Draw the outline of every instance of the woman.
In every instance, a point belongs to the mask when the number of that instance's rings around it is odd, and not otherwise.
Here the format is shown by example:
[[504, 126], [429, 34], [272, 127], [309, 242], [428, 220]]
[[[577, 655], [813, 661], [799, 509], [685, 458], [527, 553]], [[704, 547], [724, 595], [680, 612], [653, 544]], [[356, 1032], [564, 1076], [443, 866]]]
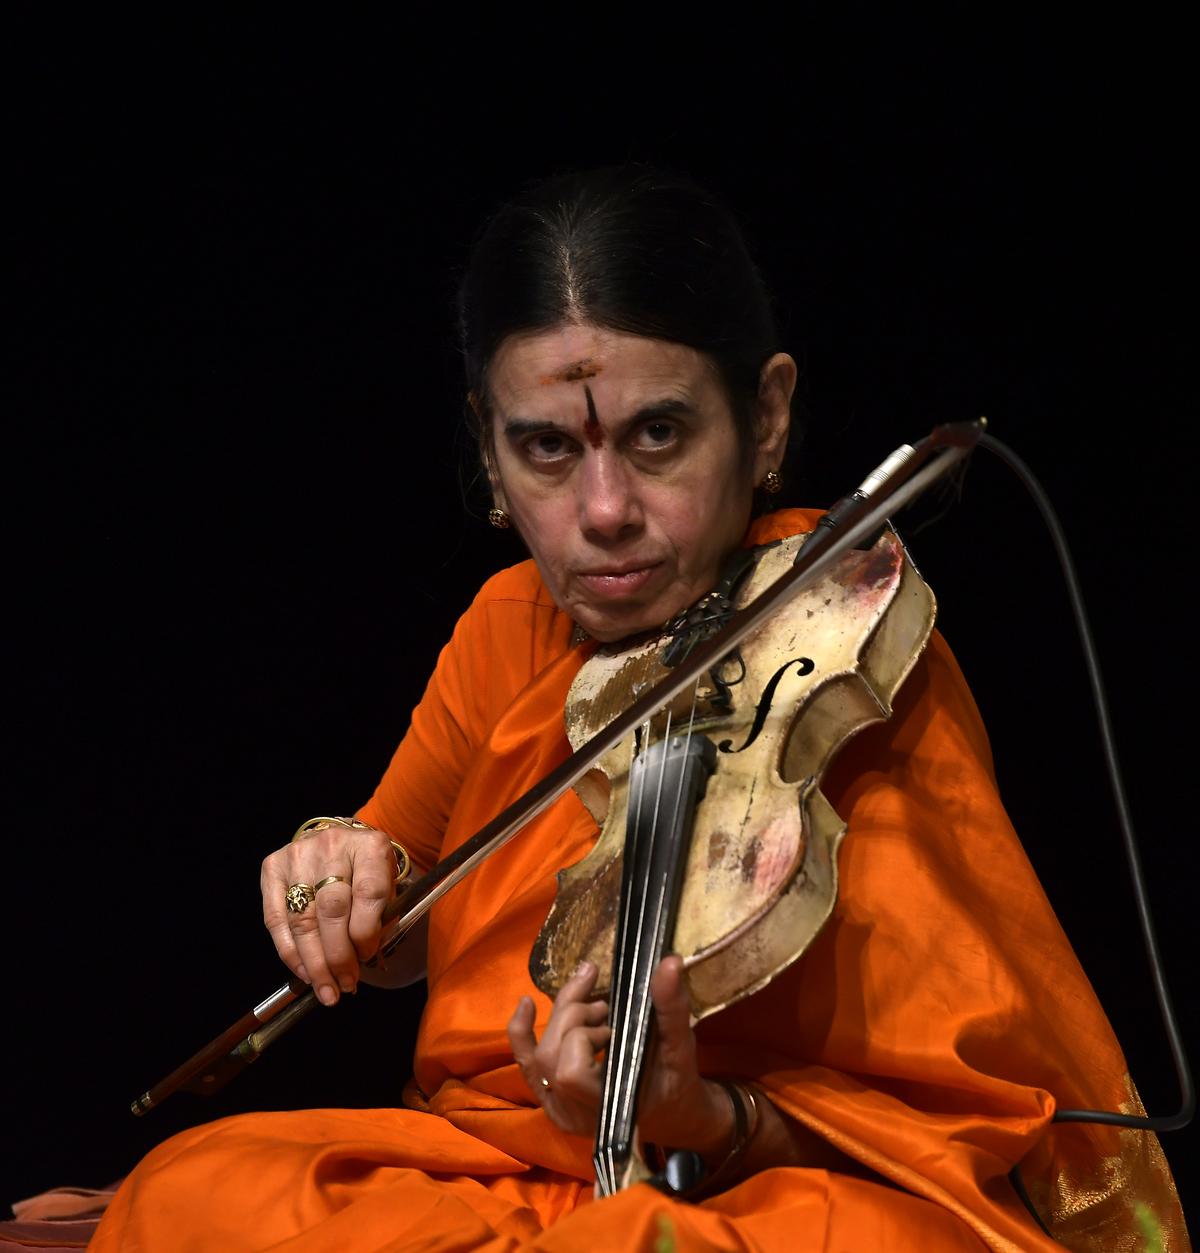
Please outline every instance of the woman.
[[[432, 910], [428, 937], [429, 996], [404, 1109], [249, 1115], [183, 1133], [150, 1154], [124, 1185], [97, 1233], [94, 1248], [543, 1248], [1036, 1249], [1057, 1247], [1023, 1207], [1007, 1176], [1019, 1162], [1043, 1218], [1069, 1248], [1130, 1248], [1134, 1200], [1148, 1204], [1169, 1249], [1187, 1242], [1158, 1142], [1145, 1133], [1049, 1124], [1055, 1107], [1137, 1106], [1119, 1050], [999, 805], [979, 715], [945, 645], [935, 636], [902, 689], [892, 719], [861, 734], [838, 756], [822, 787], [848, 825], [836, 912], [810, 951], [761, 992], [691, 1029], [679, 958], [665, 958], [651, 983], [660, 1034], [639, 1109], [642, 1138], [700, 1154], [709, 1176], [692, 1203], [638, 1185], [593, 1204], [591, 1157], [608, 1007], [591, 996], [597, 972], [584, 964], [551, 1003], [529, 984], [528, 953], [555, 895], [555, 873], [587, 853], [597, 828], [579, 800], [569, 793]], [[816, 514], [795, 509], [751, 520], [756, 491], [777, 486], [788, 433], [796, 364], [778, 346], [765, 290], [728, 213], [692, 185], [648, 171], [610, 170], [549, 181], [498, 213], [476, 244], [459, 296], [470, 410], [494, 501], [493, 522], [516, 527], [533, 557], [486, 583], [447, 644], [410, 728], [356, 828], [326, 826], [268, 856], [262, 870], [264, 918], [283, 960], [331, 1005], [362, 976], [395, 875], [391, 839], [427, 867], [460, 844], [567, 755], [562, 709], [573, 678], [596, 647], [653, 632], [712, 588], [729, 553], [812, 528]]]

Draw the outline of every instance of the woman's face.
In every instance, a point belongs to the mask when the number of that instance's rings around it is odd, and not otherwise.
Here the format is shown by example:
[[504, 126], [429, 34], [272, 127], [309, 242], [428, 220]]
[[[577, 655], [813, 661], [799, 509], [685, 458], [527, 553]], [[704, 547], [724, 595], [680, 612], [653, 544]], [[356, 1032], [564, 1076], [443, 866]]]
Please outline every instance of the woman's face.
[[497, 503], [510, 514], [557, 604], [593, 637], [608, 642], [661, 625], [713, 587], [723, 558], [740, 543], [748, 523], [754, 486], [782, 458], [795, 368], [790, 358], [778, 355], [764, 367], [758, 436], [749, 457], [741, 452], [726, 392], [706, 356], [683, 345], [582, 325], [569, 325], [555, 330], [509, 337], [500, 347], [489, 368], [494, 453], [488, 465]]

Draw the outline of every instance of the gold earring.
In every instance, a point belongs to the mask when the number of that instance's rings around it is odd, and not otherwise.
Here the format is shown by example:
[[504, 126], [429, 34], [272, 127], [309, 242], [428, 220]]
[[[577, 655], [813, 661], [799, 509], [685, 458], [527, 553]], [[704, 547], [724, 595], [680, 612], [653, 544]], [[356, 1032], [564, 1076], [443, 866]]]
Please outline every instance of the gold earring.
[[765, 474], [759, 486], [765, 492], [769, 494], [775, 494], [781, 491], [783, 484], [780, 476], [774, 469], [770, 469]]
[[508, 514], [502, 509], [498, 507], [493, 507], [488, 514], [488, 520], [492, 526], [498, 529], [508, 529], [511, 525], [511, 520]]

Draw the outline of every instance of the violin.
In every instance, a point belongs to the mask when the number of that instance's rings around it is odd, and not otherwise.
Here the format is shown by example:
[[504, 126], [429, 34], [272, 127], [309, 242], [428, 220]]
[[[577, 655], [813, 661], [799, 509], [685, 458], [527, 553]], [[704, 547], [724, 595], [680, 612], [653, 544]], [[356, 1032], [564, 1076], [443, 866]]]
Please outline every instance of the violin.
[[[759, 989], [802, 955], [831, 914], [837, 894], [837, 850], [847, 828], [819, 789], [822, 772], [842, 744], [864, 726], [890, 717], [893, 697], [919, 657], [933, 629], [936, 601], [890, 530], [867, 549], [850, 549], [708, 672], [603, 757], [574, 787], [600, 827], [598, 842], [582, 861], [558, 873], [558, 894], [531, 954], [530, 971], [537, 986], [552, 998], [584, 959], [597, 967], [596, 994], [609, 998], [611, 1035], [606, 1054], [594, 1160], [599, 1197], [653, 1176], [636, 1144], [637, 1099], [653, 1036], [650, 976], [669, 946], [682, 957], [693, 1022], [716, 1012]], [[573, 748], [586, 743], [658, 678], [671, 644], [684, 643], [724, 610], [719, 592], [682, 618], [675, 633], [632, 649], [602, 648], [583, 665], [567, 697], [566, 726]], [[739, 599], [750, 602], [791, 569], [809, 537], [799, 535], [744, 556], [754, 567], [743, 574]]]
[[[383, 912], [380, 949], [368, 965], [385, 960], [436, 901], [568, 790], [578, 785], [588, 805], [601, 806], [596, 781], [607, 779], [605, 818], [621, 808], [612, 801], [635, 781], [634, 813], [646, 790], [635, 780], [657, 775], [659, 794], [674, 796], [668, 828], [679, 832], [701, 797], [703, 774], [719, 756], [734, 762], [751, 736], [774, 749], [781, 795], [767, 800], [774, 784], [763, 787], [767, 827], [752, 836], [766, 855], [751, 858], [754, 871], [730, 897], [749, 908], [741, 917], [673, 940], [690, 946], [689, 994], [702, 1015], [754, 991], [797, 957], [791, 929], [799, 924], [807, 945], [832, 907], [832, 896], [822, 905], [821, 881], [835, 888], [838, 821], [816, 787], [820, 771], [846, 736], [884, 712], [932, 626], [932, 597], [902, 626], [891, 627], [884, 603], [927, 595], [893, 536], [875, 541], [890, 517], [963, 461], [982, 436], [985, 420], [941, 425], [915, 445], [903, 445], [821, 519], [816, 531], [794, 550], [785, 545], [750, 578], [740, 603], [712, 632], [691, 633], [671, 668], [642, 657], [623, 685], [627, 706], [613, 717], [621, 701], [603, 699], [603, 681], [580, 707], [572, 742], [576, 749], [563, 763], [425, 874], [407, 884]], [[864, 681], [851, 678], [832, 653], [820, 657], [797, 630], [779, 653], [764, 652], [739, 682], [761, 692], [744, 739], [730, 734], [728, 750], [705, 734], [661, 735], [680, 696], [705, 674], [709, 678], [697, 725], [730, 695], [727, 659], [805, 589], [852, 584], [858, 569], [857, 593], [879, 610], [865, 636], [842, 653], [865, 657]], [[250, 1063], [317, 1003], [310, 986], [293, 977], [181, 1065], [130, 1103], [133, 1114], [142, 1115], [180, 1089], [210, 1094]], [[606, 1160], [621, 1157], [632, 1134], [636, 1087], [624, 1050], [610, 1045], [608, 1055], [623, 1058], [612, 1100], [626, 1110], [604, 1135]], [[535, 978], [552, 989], [567, 968], [567, 907], [555, 904], [555, 923], [534, 948]], [[774, 689], [808, 661], [813, 719], [797, 720], [798, 692], [776, 707]], [[674, 878], [686, 862], [679, 841], [655, 841], [655, 876]], [[639, 968], [626, 973], [631, 996], [645, 1005], [629, 1017], [637, 1033], [648, 1020], [648, 972]], [[722, 827], [712, 827], [693, 853], [698, 866], [723, 862]], [[908, 661], [882, 663], [873, 640], [882, 645], [894, 631], [909, 642]], [[604, 770], [602, 760], [632, 737], [642, 765]], [[641, 877], [641, 853], [621, 853], [620, 870], [628, 878]], [[619, 1187], [636, 1155], [631, 1153], [618, 1170], [606, 1170], [606, 1187]], [[733, 794], [748, 784], [739, 764], [726, 772]], [[843, 729], [821, 749], [822, 733], [830, 719]], [[877, 596], [867, 586], [878, 576], [891, 595]], [[601, 969], [620, 972], [625, 962], [606, 957]], [[865, 556], [851, 551], [866, 540], [872, 544]], [[736, 972], [741, 967], [757, 972], [748, 982]], [[857, 706], [857, 723], [842, 706]], [[647, 917], [641, 904], [626, 910]]]

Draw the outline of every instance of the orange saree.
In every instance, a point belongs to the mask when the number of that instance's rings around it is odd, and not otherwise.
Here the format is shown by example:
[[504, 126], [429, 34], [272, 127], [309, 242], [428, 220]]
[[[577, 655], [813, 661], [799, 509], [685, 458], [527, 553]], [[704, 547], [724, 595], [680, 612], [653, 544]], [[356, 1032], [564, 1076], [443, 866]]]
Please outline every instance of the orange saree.
[[[779, 1108], [873, 1171], [862, 1176], [794, 1167], [768, 1170], [697, 1206], [671, 1201], [642, 1184], [602, 1203], [591, 1200], [590, 1142], [558, 1132], [536, 1105], [512, 1059], [504, 1028], [521, 994], [534, 994], [540, 1031], [551, 1006], [529, 983], [528, 953], [554, 896], [555, 872], [587, 852], [596, 828], [573, 794], [563, 798], [431, 911], [428, 1000], [404, 1108], [257, 1114], [223, 1120], [178, 1135], [149, 1154], [119, 1190], [91, 1246], [97, 1250], [537, 1250], [624, 1249], [820, 1251], [1138, 1249], [1147, 1213], [1169, 1251], [1189, 1248], [1169, 1173], [1153, 1135], [1050, 1122], [1055, 1107], [1138, 1108], [1118, 1046], [997, 798], [985, 733], [954, 659], [936, 634], [899, 696], [893, 718], [852, 740], [826, 777], [824, 790], [850, 827], [840, 855], [841, 891], [833, 917], [806, 955], [761, 992], [698, 1027], [703, 1071], [756, 1080]], [[384, 780], [359, 815], [403, 840], [424, 865], [447, 853], [567, 755], [561, 709], [584, 654], [527, 562], [490, 579], [458, 626]], [[810, 528], [814, 515], [790, 510], [755, 523], [752, 543]], [[1016, 1162], [1057, 1242], [1042, 1233], [1017, 1198], [1007, 1176]]]

